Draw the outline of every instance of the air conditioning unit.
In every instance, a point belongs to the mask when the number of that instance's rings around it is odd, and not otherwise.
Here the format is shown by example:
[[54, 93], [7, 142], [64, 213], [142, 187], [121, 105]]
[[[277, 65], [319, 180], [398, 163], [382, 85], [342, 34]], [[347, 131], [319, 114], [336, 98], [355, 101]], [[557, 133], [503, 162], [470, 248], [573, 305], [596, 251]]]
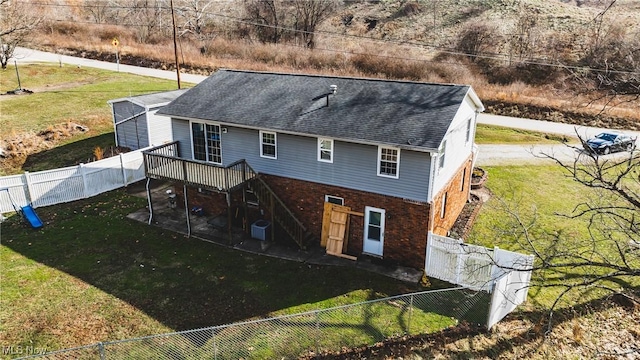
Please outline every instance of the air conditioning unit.
[[263, 241], [270, 241], [270, 232], [271, 222], [262, 219], [254, 222], [251, 226], [251, 237]]

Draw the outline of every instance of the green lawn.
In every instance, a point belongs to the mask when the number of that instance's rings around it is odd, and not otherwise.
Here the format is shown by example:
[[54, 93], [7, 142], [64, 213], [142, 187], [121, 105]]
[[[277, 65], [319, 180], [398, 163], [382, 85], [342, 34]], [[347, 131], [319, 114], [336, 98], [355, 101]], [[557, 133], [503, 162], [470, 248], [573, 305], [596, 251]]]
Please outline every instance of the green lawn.
[[418, 285], [410, 285], [379, 275], [351, 268], [314, 266], [248, 254], [172, 233], [127, 219], [125, 215], [147, 205], [145, 200], [127, 195], [124, 191], [115, 191], [86, 200], [37, 209], [46, 225], [40, 230], [35, 231], [24, 226], [15, 215], [1, 225], [0, 270], [1, 278], [0, 315], [0, 344], [30, 345], [57, 349], [104, 341], [224, 324], [271, 314], [292, 313], [353, 303], [420, 290]]
[[[516, 241], [512, 231], [522, 229], [512, 218], [503, 211], [505, 203], [522, 218], [527, 226], [535, 217], [535, 225], [528, 230], [537, 248], [545, 249], [545, 253], [570, 249], [575, 254], [593, 256], [593, 251], [620, 262], [617, 253], [617, 249], [612, 241], [603, 241], [593, 242], [590, 238], [588, 217], [571, 219], [562, 215], [570, 215], [579, 203], [601, 198], [596, 192], [579, 184], [570, 177], [559, 166], [549, 165], [546, 166], [513, 166], [487, 167], [489, 178], [487, 186], [494, 195], [482, 208], [467, 241], [490, 247], [497, 246], [501, 248], [516, 251], [523, 251], [523, 246]], [[532, 288], [529, 293], [531, 303], [548, 309], [562, 289], [558, 287], [552, 288]], [[569, 295], [561, 307], [570, 306], [593, 300], [602, 296], [603, 292], [595, 288], [584, 293], [575, 292]], [[546, 272], [534, 273], [534, 279], [542, 275], [552, 276], [561, 284], [567, 281], [563, 276], [572, 276], [568, 274]], [[561, 242], [551, 247], [554, 237], [560, 238]], [[631, 280], [634, 286], [639, 285], [639, 279]], [[570, 273], [581, 273], [581, 269], [572, 269]], [[597, 269], [585, 268], [584, 271], [602, 271]], [[633, 261], [633, 256], [629, 256], [628, 261]], [[597, 254], [593, 259], [598, 260]]]
[[547, 144], [562, 142], [573, 141], [574, 139], [555, 134], [548, 134], [539, 132], [489, 125], [481, 124], [477, 126], [475, 141], [479, 144], [538, 144], [549, 143]]
[[[2, 98], [2, 116], [0, 120], [0, 136], [5, 136], [14, 132], [37, 131], [52, 125], [71, 120], [90, 127], [95, 127], [99, 133], [113, 130], [110, 108], [107, 100], [128, 96], [176, 89], [176, 83], [172, 81], [90, 68], [67, 66], [60, 67], [52, 65], [31, 64], [19, 66], [20, 76], [22, 87], [34, 91], [31, 95], [7, 96]], [[9, 90], [17, 88], [17, 80], [14, 66], [8, 66], [0, 78], [0, 92], [4, 93]]]
[[[31, 95], [5, 95], [0, 98], [0, 138], [9, 139], [28, 133], [36, 133], [58, 124], [75, 123], [88, 127], [89, 131], [60, 140], [55, 145], [55, 151], [44, 151], [30, 155], [24, 164], [19, 163], [0, 169], [0, 173], [19, 173], [24, 170], [35, 171], [73, 165], [91, 158], [95, 147], [107, 148], [114, 145], [113, 127], [110, 107], [107, 100], [128, 96], [176, 89], [176, 83], [171, 81], [89, 68], [81, 68], [73, 66], [58, 66], [41, 64], [19, 65], [20, 76], [22, 88], [34, 91]], [[1, 71], [0, 82], [0, 94], [17, 88], [17, 78], [14, 66], [8, 66], [7, 70]]]

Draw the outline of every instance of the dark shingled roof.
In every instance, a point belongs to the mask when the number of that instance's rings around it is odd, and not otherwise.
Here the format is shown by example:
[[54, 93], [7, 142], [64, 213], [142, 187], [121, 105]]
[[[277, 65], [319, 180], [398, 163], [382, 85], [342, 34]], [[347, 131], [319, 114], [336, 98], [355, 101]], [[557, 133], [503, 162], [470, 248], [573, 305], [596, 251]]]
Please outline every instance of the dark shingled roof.
[[115, 99], [108, 101], [110, 103], [125, 101], [131, 101], [142, 106], [152, 106], [160, 104], [168, 103], [174, 100], [181, 95], [185, 93], [188, 89], [181, 89], [175, 90], [153, 93], [133, 96], [123, 98]]
[[[184, 118], [209, 120], [246, 127], [327, 137], [358, 142], [369, 142], [428, 149], [437, 149], [468, 91], [470, 86], [432, 84], [415, 82], [292, 74], [269, 73], [229, 70], [220, 70], [160, 110], [158, 114]], [[337, 93], [329, 95], [331, 85], [337, 85]]]

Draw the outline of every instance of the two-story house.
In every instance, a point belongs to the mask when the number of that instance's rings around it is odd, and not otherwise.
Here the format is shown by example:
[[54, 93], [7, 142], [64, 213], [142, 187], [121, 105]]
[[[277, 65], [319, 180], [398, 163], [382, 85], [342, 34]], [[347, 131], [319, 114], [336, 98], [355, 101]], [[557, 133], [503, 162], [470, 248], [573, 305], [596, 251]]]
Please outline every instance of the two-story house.
[[[418, 268], [423, 268], [428, 233], [447, 234], [469, 197], [477, 113], [483, 111], [483, 105], [470, 86], [359, 78], [227, 70], [220, 70], [161, 109], [156, 114], [171, 117], [175, 151], [159, 153], [188, 161], [190, 166], [179, 165], [166, 159], [147, 163], [149, 177], [173, 179], [190, 176], [189, 185], [214, 191], [209, 195], [193, 192], [204, 204], [203, 195], [216, 199], [215, 190], [231, 189], [239, 184], [230, 185], [229, 174], [219, 176], [189, 169], [197, 165], [231, 169], [238, 175], [237, 161], [244, 160], [272, 190], [318, 243], [323, 235], [323, 218], [326, 214], [326, 202], [345, 206], [354, 214], [346, 225], [343, 252], [354, 256], [367, 255]], [[204, 178], [223, 177], [225, 186], [208, 184]], [[154, 176], [152, 169], [173, 168], [163, 176]]]

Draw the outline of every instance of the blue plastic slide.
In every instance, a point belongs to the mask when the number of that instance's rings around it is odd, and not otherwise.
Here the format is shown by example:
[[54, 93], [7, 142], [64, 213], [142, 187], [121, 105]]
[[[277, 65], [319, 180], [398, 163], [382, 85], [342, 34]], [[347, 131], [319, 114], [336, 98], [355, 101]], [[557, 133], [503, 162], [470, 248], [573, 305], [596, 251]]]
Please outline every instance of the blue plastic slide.
[[28, 222], [34, 229], [38, 229], [43, 227], [43, 223], [39, 217], [35, 212], [34, 208], [30, 204], [23, 207], [19, 207], [16, 203], [11, 196], [11, 194], [7, 188], [0, 188], [0, 192], [6, 191], [12, 205], [16, 213], [20, 213], [23, 216], [24, 220]]
[[21, 211], [24, 218], [34, 229], [38, 229], [42, 227], [43, 227], [43, 223], [39, 217], [35, 212], [32, 206], [28, 205], [21, 208]]

